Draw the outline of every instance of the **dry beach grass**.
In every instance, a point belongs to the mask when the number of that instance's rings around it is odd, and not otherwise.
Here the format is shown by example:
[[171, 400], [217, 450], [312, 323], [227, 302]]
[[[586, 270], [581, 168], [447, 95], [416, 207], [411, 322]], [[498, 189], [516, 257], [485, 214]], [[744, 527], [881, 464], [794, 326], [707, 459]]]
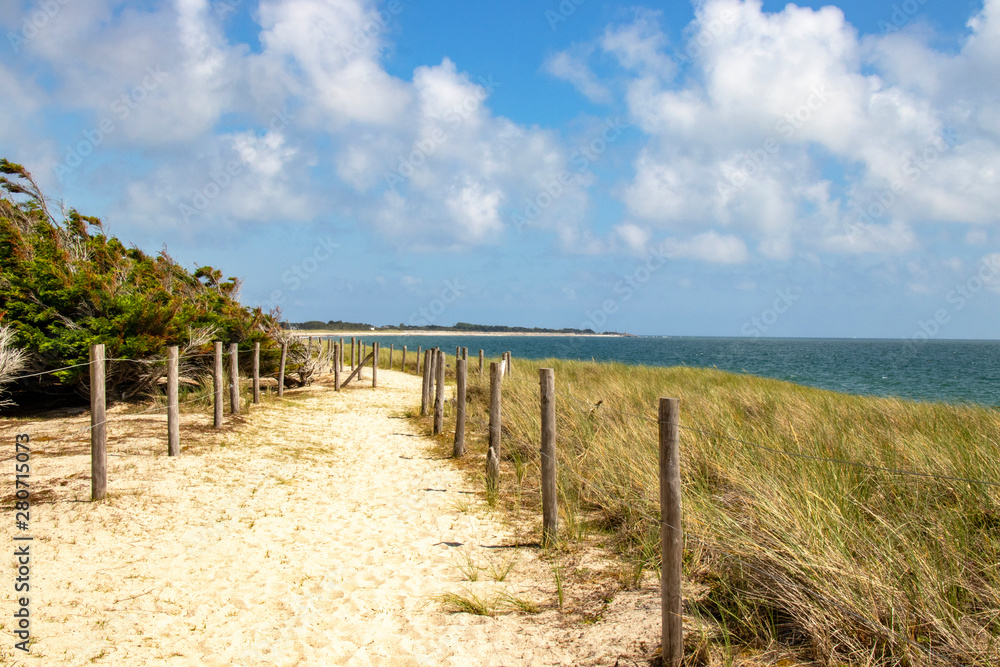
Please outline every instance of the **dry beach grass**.
[[[59, 440], [89, 425], [87, 414], [53, 416], [39, 421], [3, 420], [2, 439], [12, 447], [14, 432], [32, 435], [32, 642], [29, 656], [14, 650], [9, 613], [4, 615], [2, 658], [8, 664], [347, 665], [613, 665], [620, 656], [641, 656], [640, 640], [654, 640], [659, 615], [649, 596], [621, 596], [611, 604], [589, 599], [595, 587], [579, 586], [579, 601], [559, 611], [552, 565], [534, 547], [518, 545], [513, 524], [482, 508], [480, 496], [405, 413], [419, 398], [419, 377], [381, 370], [378, 390], [359, 384], [338, 394], [325, 381], [270, 401], [215, 431], [209, 414], [194, 409], [183, 414], [181, 457], [166, 457], [163, 413], [135, 414], [136, 408], [113, 407], [109, 427], [109, 497], [105, 502], [89, 502], [89, 444], [87, 431]], [[568, 572], [607, 567], [598, 554], [578, 553]], [[603, 606], [605, 621], [584, 623], [562, 611], [584, 610], [595, 603]], [[480, 613], [456, 613], [455, 604], [480, 600]], [[3, 586], [3, 609], [14, 608], [12, 584]], [[9, 558], [4, 569], [9, 583], [14, 575]], [[13, 517], [4, 524], [10, 545]]]

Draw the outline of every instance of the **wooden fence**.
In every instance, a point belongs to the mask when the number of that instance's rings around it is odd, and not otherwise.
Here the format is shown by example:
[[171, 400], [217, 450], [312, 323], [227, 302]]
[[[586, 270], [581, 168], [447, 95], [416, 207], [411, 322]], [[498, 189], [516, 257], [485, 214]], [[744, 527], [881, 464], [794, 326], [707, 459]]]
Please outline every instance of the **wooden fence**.
[[[661, 578], [661, 623], [663, 665], [680, 667], [683, 652], [681, 573], [683, 534], [681, 527], [681, 491], [678, 442], [679, 402], [674, 398], [660, 398], [659, 403], [659, 434]], [[540, 446], [542, 509], [542, 548], [556, 545], [559, 537], [557, 487], [558, 467], [555, 378], [553, 369], [539, 369], [541, 437]], [[107, 444], [104, 345], [95, 345], [90, 350], [91, 410], [91, 479], [92, 500], [104, 499], [107, 494]], [[499, 362], [490, 362], [490, 386], [488, 444], [486, 459], [486, 490], [489, 495], [499, 493], [502, 425], [502, 383], [514, 370], [510, 351], [503, 353]], [[433, 433], [438, 436], [444, 432], [445, 376], [446, 359], [444, 351], [437, 348], [425, 350], [418, 346], [413, 371], [422, 372], [421, 415], [433, 414]], [[341, 383], [340, 377], [347, 353], [344, 338], [340, 342], [326, 341], [335, 392], [361, 377], [363, 368], [370, 363], [373, 389], [378, 387], [379, 343], [375, 341], [369, 353], [363, 341], [352, 337], [350, 353], [351, 371]], [[167, 350], [167, 454], [172, 457], [180, 455], [178, 386], [179, 350], [175, 345]], [[465, 454], [468, 347], [456, 349], [456, 411], [453, 455], [458, 458]], [[223, 343], [214, 342], [213, 384], [213, 426], [220, 429], [223, 423]], [[230, 415], [240, 415], [238, 345], [229, 345]], [[253, 354], [253, 403], [260, 403], [260, 346], [256, 343]], [[277, 395], [283, 395], [288, 348], [287, 342], [282, 345], [277, 380]], [[403, 347], [400, 370], [406, 371], [407, 348]], [[393, 366], [394, 346], [389, 347], [389, 370]], [[484, 352], [479, 350], [480, 376], [484, 367]], [[311, 359], [313, 345], [310, 337], [307, 350]]]

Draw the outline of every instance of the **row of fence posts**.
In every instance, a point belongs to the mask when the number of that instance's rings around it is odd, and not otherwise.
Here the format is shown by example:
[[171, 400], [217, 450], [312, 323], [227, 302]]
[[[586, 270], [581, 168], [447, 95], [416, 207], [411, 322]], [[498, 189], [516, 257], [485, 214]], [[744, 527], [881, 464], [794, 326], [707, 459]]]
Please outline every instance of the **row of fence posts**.
[[[680, 667], [683, 658], [682, 573], [683, 542], [679, 450], [679, 400], [675, 398], [660, 398], [658, 402], [658, 450], [660, 491], [661, 603], [661, 644], [663, 665]], [[555, 373], [553, 368], [540, 368], [539, 372], [541, 433], [540, 451], [542, 510], [542, 547], [549, 547], [558, 541], [558, 530]], [[503, 379], [511, 374], [513, 366], [511, 352], [505, 352], [499, 362], [490, 362], [490, 391], [488, 444], [486, 468], [487, 493], [499, 492], [502, 421], [501, 399]], [[435, 349], [425, 352], [421, 407], [421, 415], [426, 415], [433, 399], [434, 435], [443, 433], [443, 394], [445, 355], [443, 351]], [[456, 415], [454, 457], [461, 457], [465, 451], [465, 431], [467, 375], [467, 348], [459, 348], [456, 352]], [[480, 349], [480, 375], [483, 367], [483, 351]]]
[[[680, 667], [683, 651], [681, 572], [683, 541], [681, 525], [681, 487], [679, 457], [679, 401], [675, 398], [660, 398], [658, 408], [659, 443], [662, 645], [663, 665]], [[558, 534], [555, 377], [553, 368], [541, 368], [539, 372], [541, 416], [541, 439], [542, 547], [556, 544]], [[107, 494], [105, 359], [104, 344], [93, 345], [90, 349], [92, 500], [104, 499]], [[503, 378], [511, 374], [513, 366], [511, 352], [504, 352], [500, 362], [490, 362], [489, 432], [486, 471], [487, 490], [491, 493], [499, 492], [501, 431], [501, 390]], [[433, 405], [434, 435], [443, 433], [445, 352], [437, 348], [422, 351], [418, 345], [415, 366], [417, 374], [421, 369], [421, 350], [423, 354], [421, 416]], [[179, 456], [178, 346], [168, 347], [167, 389], [168, 456]], [[468, 348], [459, 347], [456, 351], [456, 421], [453, 453], [457, 458], [465, 454], [465, 436]], [[214, 343], [214, 428], [222, 426], [222, 342]], [[230, 414], [240, 414], [238, 346], [234, 343], [229, 346]], [[351, 374], [345, 382], [359, 374], [366, 359], [364, 343], [351, 337]], [[332, 366], [335, 390], [339, 391], [345, 344], [342, 338], [334, 347]], [[255, 342], [253, 364], [253, 404], [260, 403], [259, 344]], [[278, 397], [282, 396], [288, 345], [283, 343], [279, 362]], [[377, 387], [379, 345], [376, 341], [372, 347], [372, 387]], [[479, 349], [479, 373], [483, 374], [484, 352]], [[406, 350], [404, 345], [400, 370], [405, 371]], [[390, 370], [394, 348], [390, 346]], [[356, 349], [361, 351], [355, 367]]]

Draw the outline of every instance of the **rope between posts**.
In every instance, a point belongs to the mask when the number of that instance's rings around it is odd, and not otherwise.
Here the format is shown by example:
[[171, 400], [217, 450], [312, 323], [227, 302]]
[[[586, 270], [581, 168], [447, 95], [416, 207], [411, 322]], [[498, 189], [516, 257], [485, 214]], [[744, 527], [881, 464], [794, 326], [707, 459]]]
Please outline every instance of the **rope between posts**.
[[[843, 459], [794, 452], [751, 442], [746, 440], [682, 425], [677, 425], [682, 429], [712, 437], [722, 438], [762, 450], [789, 457], [855, 467], [892, 474], [945, 481], [961, 482], [1000, 488], [1000, 483], [986, 480], [888, 467]], [[557, 394], [588, 408], [588, 415], [593, 413], [602, 405], [586, 402], [557, 390]], [[618, 410], [611, 408], [603, 408], [607, 411], [636, 418], [653, 423], [659, 423], [657, 419], [653, 419], [647, 416]], [[578, 408], [580, 412], [586, 411]]]
[[681, 425], [680, 428], [708, 436], [726, 439], [759, 449], [786, 456], [819, 462], [823, 462], [858, 467], [874, 471], [878, 471], [892, 474], [935, 479], [946, 481], [954, 481], [1000, 487], [1000, 483], [977, 479], [946, 475], [895, 468], [891, 468], [849, 460], [818, 456], [789, 451], [763, 445], [728, 436]]

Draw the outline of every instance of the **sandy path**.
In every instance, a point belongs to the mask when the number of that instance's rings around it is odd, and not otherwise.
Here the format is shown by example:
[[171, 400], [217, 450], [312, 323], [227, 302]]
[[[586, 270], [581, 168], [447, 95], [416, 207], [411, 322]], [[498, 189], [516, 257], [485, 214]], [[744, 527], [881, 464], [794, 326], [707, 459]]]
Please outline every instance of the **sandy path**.
[[[109, 437], [109, 502], [89, 503], [89, 451], [83, 439], [48, 446], [36, 441], [33, 463], [34, 482], [54, 489], [32, 513], [32, 632], [37, 640], [29, 657], [11, 649], [9, 614], [3, 614], [5, 641], [0, 655], [30, 664], [323, 665], [458, 665], [613, 664], [620, 648], [603, 636], [580, 642], [584, 631], [552, 621], [551, 615], [487, 617], [444, 612], [436, 595], [467, 589], [483, 596], [501, 589], [539, 597], [539, 586], [516, 573], [540, 565], [532, 549], [495, 549], [512, 541], [508, 529], [476, 507], [479, 502], [457, 470], [431, 454], [430, 444], [401, 413], [419, 394], [420, 378], [381, 370], [379, 390], [362, 385], [339, 394], [323, 387], [290, 392], [286, 406], [255, 410], [239, 428], [202, 438], [214, 446], [189, 445], [176, 460], [163, 456], [162, 418], [157, 418], [151, 439], [149, 418], [113, 423]], [[483, 573], [476, 583], [466, 580], [461, 563], [500, 564], [513, 558], [516, 572], [501, 585]], [[5, 610], [13, 608], [13, 586], [4, 584]], [[185, 424], [206, 418], [184, 415]]]

